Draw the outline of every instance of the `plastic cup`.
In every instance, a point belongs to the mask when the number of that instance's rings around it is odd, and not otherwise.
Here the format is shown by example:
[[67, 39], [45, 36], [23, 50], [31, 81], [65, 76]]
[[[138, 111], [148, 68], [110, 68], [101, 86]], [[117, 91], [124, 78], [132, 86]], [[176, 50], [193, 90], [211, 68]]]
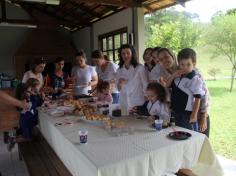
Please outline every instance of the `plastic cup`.
[[86, 130], [79, 130], [78, 134], [79, 133], [80, 144], [86, 144], [87, 143], [88, 135], [88, 131]]
[[162, 130], [163, 120], [161, 119], [157, 120], [155, 120], [155, 127], [157, 131], [161, 131]]

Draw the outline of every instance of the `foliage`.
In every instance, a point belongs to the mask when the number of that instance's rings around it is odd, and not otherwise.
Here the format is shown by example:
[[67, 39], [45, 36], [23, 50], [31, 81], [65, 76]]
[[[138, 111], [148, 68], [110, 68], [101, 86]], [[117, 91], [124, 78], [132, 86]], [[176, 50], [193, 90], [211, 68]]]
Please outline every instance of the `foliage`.
[[231, 63], [232, 64], [232, 68], [231, 81], [230, 91], [232, 91], [234, 82], [234, 79], [236, 71], [236, 13], [232, 13], [228, 15], [223, 15], [221, 14], [213, 18], [211, 23], [208, 27], [205, 34], [205, 40], [207, 44], [211, 46], [213, 50], [212, 49], [213, 56], [218, 56], [222, 55], [227, 57]]
[[208, 74], [213, 77], [214, 80], [216, 80], [216, 75], [221, 72], [219, 68], [212, 68], [208, 70]]
[[236, 114], [236, 108], [232, 105], [236, 104], [236, 91], [231, 92], [231, 93], [227, 91], [227, 89], [229, 85], [229, 81], [225, 79], [224, 80], [210, 81], [206, 82], [210, 92], [211, 98], [210, 118], [211, 122], [210, 126], [210, 140], [213, 147], [217, 154], [225, 157], [231, 159], [236, 160], [236, 130], [235, 126], [236, 122], [236, 117], [235, 119], [234, 114]]
[[201, 33], [201, 29], [199, 25], [199, 22], [195, 22], [193, 21], [198, 21], [198, 17], [196, 14], [192, 14], [184, 12], [179, 12], [172, 9], [170, 10], [162, 10], [145, 18], [146, 26], [146, 35], [147, 39], [146, 44], [147, 47], [153, 47], [157, 46], [166, 47], [170, 48], [176, 52], [183, 48], [188, 47], [193, 47], [197, 45], [199, 37], [200, 37]]

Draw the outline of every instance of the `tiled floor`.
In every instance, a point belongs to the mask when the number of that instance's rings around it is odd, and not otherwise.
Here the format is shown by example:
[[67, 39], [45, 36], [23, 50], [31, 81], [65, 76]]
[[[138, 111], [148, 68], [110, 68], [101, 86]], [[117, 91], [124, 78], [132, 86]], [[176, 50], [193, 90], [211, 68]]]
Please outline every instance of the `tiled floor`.
[[2, 175], [3, 176], [28, 176], [27, 172], [25, 168], [24, 162], [19, 160], [17, 147], [13, 147], [15, 148], [10, 152], [8, 152], [8, 151], [5, 144], [3, 142], [3, 135], [4, 134], [0, 133], [0, 171]]
[[[2, 174], [2, 176], [28, 176], [24, 163], [24, 162], [19, 160], [18, 151], [16, 146], [11, 152], [8, 152], [5, 144], [3, 144], [3, 136], [1, 132], [0, 135], [0, 171]], [[219, 160], [221, 164], [224, 169], [225, 175], [223, 176], [236, 176], [236, 161], [234, 161], [218, 156]]]

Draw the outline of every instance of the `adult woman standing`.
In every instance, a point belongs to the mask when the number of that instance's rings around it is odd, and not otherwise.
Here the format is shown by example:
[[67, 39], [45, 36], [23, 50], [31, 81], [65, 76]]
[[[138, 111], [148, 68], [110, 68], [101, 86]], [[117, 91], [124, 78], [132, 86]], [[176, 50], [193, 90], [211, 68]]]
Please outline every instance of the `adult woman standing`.
[[60, 57], [59, 57], [55, 59], [54, 63], [55, 69], [53, 73], [47, 76], [45, 83], [45, 85], [53, 88], [56, 92], [54, 93], [59, 94], [64, 91], [62, 90], [65, 89], [67, 87], [69, 75], [67, 73], [63, 72], [64, 64], [64, 58]]
[[33, 78], [38, 79], [40, 83], [39, 88], [42, 88], [44, 84], [44, 81], [42, 73], [45, 67], [46, 61], [45, 62], [44, 58], [36, 58], [35, 60], [34, 58], [33, 64], [32, 62], [31, 69], [29, 71], [25, 72], [22, 80], [22, 83], [26, 83], [29, 78]]
[[97, 73], [98, 75], [99, 83], [103, 81], [107, 81], [110, 83], [112, 90], [112, 94], [113, 102], [111, 103], [116, 104], [119, 102], [119, 92], [115, 83], [116, 76], [116, 72], [118, 67], [119, 66], [106, 60], [102, 52], [98, 50], [96, 50], [92, 52], [92, 58], [97, 67], [96, 68]]
[[95, 68], [86, 64], [86, 54], [82, 51], [81, 51], [77, 53], [75, 60], [75, 65], [72, 70], [72, 78], [74, 83], [74, 87], [73, 92], [75, 97], [77, 97], [77, 98], [89, 95], [89, 91], [91, 91], [92, 87], [96, 86], [98, 82], [98, 79], [97, 74]]
[[144, 95], [148, 81], [144, 66], [138, 63], [137, 58], [136, 52], [132, 45], [125, 44], [127, 45], [122, 45], [119, 50], [119, 67], [117, 71], [117, 79], [118, 83], [117, 84], [120, 91], [120, 102], [123, 113], [124, 114], [128, 114], [129, 109], [135, 106], [138, 106], [143, 104], [145, 100]]

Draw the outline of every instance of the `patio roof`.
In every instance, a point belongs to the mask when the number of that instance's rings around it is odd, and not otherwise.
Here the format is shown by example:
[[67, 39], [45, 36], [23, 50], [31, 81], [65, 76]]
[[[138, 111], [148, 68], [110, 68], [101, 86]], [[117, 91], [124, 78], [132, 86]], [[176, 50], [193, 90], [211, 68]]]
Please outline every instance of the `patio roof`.
[[[42, 20], [42, 16], [46, 15], [51, 19], [50, 22], [47, 19], [47, 24], [55, 24], [65, 28], [71, 31], [75, 31], [80, 29], [91, 25], [91, 24], [107, 17], [123, 10], [127, 8], [138, 7], [144, 7], [144, 14], [157, 10], [178, 4], [178, 3], [183, 4], [186, 0], [61, 0], [59, 5], [52, 5], [45, 3], [39, 3], [40, 0], [7, 0], [10, 2], [20, 6], [28, 12], [31, 16], [33, 20], [21, 20], [5, 19], [5, 22], [11, 23], [32, 24], [45, 24], [46, 22]], [[0, 21], [4, 22], [4, 19], [0, 19]], [[58, 2], [59, 0], [53, 0]], [[35, 1], [33, 2], [27, 2], [29, 1]]]

